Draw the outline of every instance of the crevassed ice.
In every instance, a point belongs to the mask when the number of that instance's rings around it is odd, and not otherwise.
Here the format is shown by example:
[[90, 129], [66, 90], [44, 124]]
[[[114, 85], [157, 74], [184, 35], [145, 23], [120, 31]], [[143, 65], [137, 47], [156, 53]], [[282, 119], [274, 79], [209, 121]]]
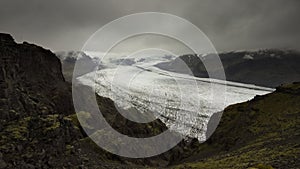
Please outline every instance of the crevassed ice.
[[[154, 66], [158, 61], [151, 62], [138, 62], [129, 66], [123, 65], [114, 66], [84, 75], [78, 78], [81, 84], [90, 85], [96, 84], [95, 89], [98, 95], [112, 99], [118, 107], [127, 110], [131, 108], [137, 109], [140, 113], [153, 112], [157, 118], [164, 122], [169, 129], [183, 134], [184, 136], [196, 138], [200, 141], [204, 141], [206, 137], [205, 133], [207, 128], [207, 124], [212, 114], [223, 110], [226, 106], [237, 103], [246, 101], [251, 99], [256, 95], [260, 95], [268, 93], [274, 89], [272, 89], [245, 84], [224, 81], [220, 80], [204, 78], [198, 78], [188, 75], [171, 72], [160, 69]], [[225, 103], [215, 102], [211, 94], [212, 84], [215, 90], [220, 85], [226, 85], [226, 98]]]

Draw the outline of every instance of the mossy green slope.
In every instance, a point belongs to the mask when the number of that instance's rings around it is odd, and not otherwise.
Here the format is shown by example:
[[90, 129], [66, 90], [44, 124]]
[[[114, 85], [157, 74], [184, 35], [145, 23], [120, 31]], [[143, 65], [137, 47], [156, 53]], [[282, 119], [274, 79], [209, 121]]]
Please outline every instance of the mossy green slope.
[[257, 96], [252, 100], [247, 102], [234, 105], [227, 107], [224, 112], [218, 127], [213, 135], [204, 144], [200, 145], [196, 152], [190, 157], [184, 160], [182, 164], [174, 167], [177, 168], [203, 168], [207, 169], [222, 168], [279, 168], [281, 169], [300, 168], [300, 116], [300, 83], [295, 83], [278, 87], [275, 92], [264, 96]]

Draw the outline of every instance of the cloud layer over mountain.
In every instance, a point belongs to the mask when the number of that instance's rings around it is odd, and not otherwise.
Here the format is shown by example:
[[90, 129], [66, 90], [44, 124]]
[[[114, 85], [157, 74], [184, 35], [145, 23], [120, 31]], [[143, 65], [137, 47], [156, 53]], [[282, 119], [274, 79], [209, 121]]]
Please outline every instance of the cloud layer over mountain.
[[[107, 23], [122, 16], [138, 12], [161, 12], [174, 14], [184, 18], [190, 21], [201, 29], [212, 41], [218, 51], [224, 51], [240, 49], [265, 48], [299, 48], [300, 36], [300, 23], [298, 19], [300, 7], [300, 2], [296, 0], [285, 1], [283, 0], [259, 0], [249, 1], [229, 0], [225, 1], [219, 0], [191, 0], [187, 1], [177, 0], [154, 0], [148, 1], [142, 0], [89, 0], [85, 1], [75, 0], [58, 1], [60, 0], [47, 1], [31, 0], [26, 1], [20, 0], [13, 1], [0, 1], [0, 31], [14, 34], [17, 41], [27, 40], [50, 48], [55, 51], [66, 50], [80, 50], [84, 43], [89, 37], [94, 32]], [[147, 42], [136, 41], [131, 45], [139, 45], [142, 47], [152, 43], [150, 38]]]

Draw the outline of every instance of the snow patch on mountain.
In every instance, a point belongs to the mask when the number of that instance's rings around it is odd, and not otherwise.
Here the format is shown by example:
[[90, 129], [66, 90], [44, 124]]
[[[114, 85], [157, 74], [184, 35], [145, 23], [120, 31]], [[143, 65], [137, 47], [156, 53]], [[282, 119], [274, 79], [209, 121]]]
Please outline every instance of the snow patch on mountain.
[[250, 54], [249, 56], [248, 54], [244, 56], [243, 59], [249, 60], [253, 60], [254, 59]]

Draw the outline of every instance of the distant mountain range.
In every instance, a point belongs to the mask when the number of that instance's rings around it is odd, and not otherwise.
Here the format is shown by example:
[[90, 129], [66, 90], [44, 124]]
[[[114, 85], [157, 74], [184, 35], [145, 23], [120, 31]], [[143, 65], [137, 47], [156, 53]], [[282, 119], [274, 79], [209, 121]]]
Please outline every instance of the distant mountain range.
[[[226, 76], [226, 80], [244, 83], [253, 84], [261, 86], [270, 87], [275, 87], [285, 83], [290, 83], [296, 81], [300, 81], [300, 54], [298, 51], [288, 50], [264, 49], [265, 50], [249, 51], [238, 51], [222, 53], [219, 54]], [[167, 70], [182, 73], [187, 73], [192, 74], [197, 77], [208, 77], [208, 74], [204, 65], [200, 58], [200, 57], [207, 62], [211, 62], [213, 54], [207, 54], [205, 55], [184, 55], [179, 57], [174, 60], [169, 62], [161, 63], [157, 64], [157, 67]], [[214, 72], [222, 71], [222, 68], [215, 68]], [[188, 69], [183, 69], [182, 66], [184, 63]]]
[[74, 68], [76, 61], [81, 62], [82, 62], [81, 67], [77, 69], [81, 69], [85, 70], [81, 72], [88, 73], [95, 70], [94, 69], [99, 65], [97, 64], [98, 60], [96, 58], [92, 58], [83, 52], [81, 51], [69, 51], [67, 52], [59, 52], [55, 53], [56, 55], [60, 60], [62, 64], [62, 71], [65, 78], [68, 82], [71, 82], [72, 80]]
[[[292, 50], [262, 49], [261, 50], [224, 52], [219, 54], [226, 76], [226, 80], [268, 87], [273, 87], [273, 88], [285, 83], [290, 83], [296, 81], [300, 81], [300, 52]], [[192, 74], [197, 77], [207, 78], [208, 74], [203, 63], [199, 57], [203, 57], [208, 63], [213, 58], [211, 54], [202, 54], [198, 55], [194, 54], [183, 55], [176, 58], [174, 57], [169, 61], [157, 64], [156, 66], [162, 69], [175, 72], [187, 74]], [[67, 52], [57, 52], [56, 54], [62, 63], [63, 74], [67, 81], [71, 81], [75, 62], [77, 59], [85, 62], [87, 61], [92, 63], [92, 65], [96, 65], [96, 62], [100, 62], [98, 58], [92, 57], [81, 51], [69, 51]], [[131, 58], [127, 58], [123, 59], [119, 59], [111, 60], [112, 63], [122, 65], [131, 65], [144, 60], [135, 60]], [[221, 68], [215, 68], [215, 72], [221, 71]], [[87, 66], [86, 71], [88, 72], [92, 71]], [[187, 68], [181, 68], [184, 63]], [[105, 66], [100, 64], [100, 68]]]

